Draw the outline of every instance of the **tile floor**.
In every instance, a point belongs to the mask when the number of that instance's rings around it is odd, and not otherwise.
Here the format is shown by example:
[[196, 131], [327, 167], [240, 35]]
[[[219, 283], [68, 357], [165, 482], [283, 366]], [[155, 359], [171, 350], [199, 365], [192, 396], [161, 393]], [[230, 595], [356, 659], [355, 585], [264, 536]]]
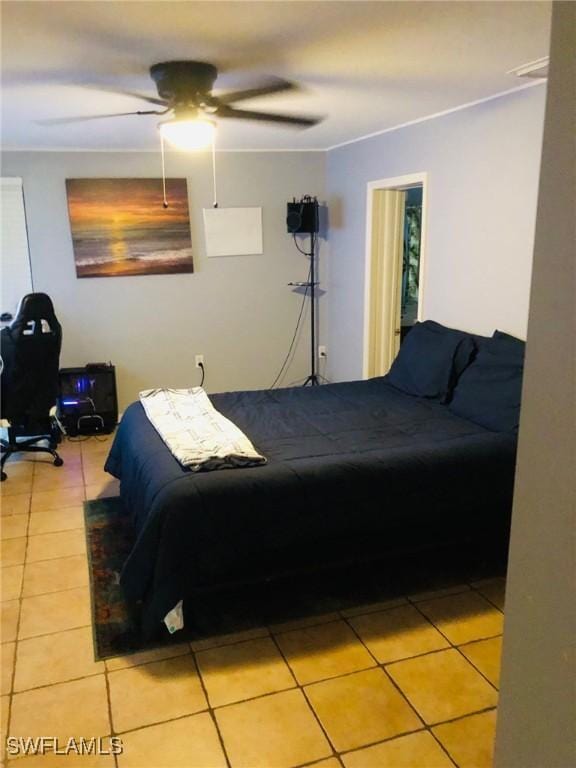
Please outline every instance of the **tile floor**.
[[104, 737], [115, 735], [123, 740], [122, 755], [0, 758], [11, 768], [28, 766], [126, 768], [282, 768], [313, 765], [317, 768], [483, 768], [491, 766], [498, 691], [504, 592], [503, 580], [479, 582], [261, 629], [98, 662], [94, 661], [90, 623], [90, 603], [82, 508], [83, 500], [118, 493], [118, 486], [102, 469], [110, 440], [63, 444], [64, 467], [55, 469], [45, 457], [8, 463], [9, 480], [2, 484], [1, 655], [2, 733], [13, 736]]

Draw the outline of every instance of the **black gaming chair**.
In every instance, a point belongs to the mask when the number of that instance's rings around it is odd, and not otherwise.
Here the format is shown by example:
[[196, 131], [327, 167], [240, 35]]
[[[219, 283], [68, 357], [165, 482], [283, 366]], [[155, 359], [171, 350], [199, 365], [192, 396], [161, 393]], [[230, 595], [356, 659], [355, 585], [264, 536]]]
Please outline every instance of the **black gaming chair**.
[[[46, 452], [54, 456], [54, 466], [61, 466], [64, 462], [55, 449], [61, 438], [57, 423], [50, 415], [50, 410], [57, 403], [59, 360], [62, 336], [61, 327], [55, 315], [51, 299], [44, 293], [27, 294], [21, 301], [16, 316], [11, 325], [2, 329], [0, 336], [2, 363], [0, 416], [9, 422], [8, 440], [1, 440], [1, 481], [5, 480], [4, 464], [11, 455], [17, 452]], [[48, 445], [37, 445], [43, 441]]]

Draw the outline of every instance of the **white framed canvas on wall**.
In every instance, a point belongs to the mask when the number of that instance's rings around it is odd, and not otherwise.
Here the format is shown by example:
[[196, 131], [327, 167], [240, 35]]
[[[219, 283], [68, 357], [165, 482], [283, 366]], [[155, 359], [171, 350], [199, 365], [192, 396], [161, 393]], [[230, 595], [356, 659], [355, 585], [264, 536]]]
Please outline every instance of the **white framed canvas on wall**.
[[230, 208], [220, 208], [204, 209], [204, 219], [206, 251], [208, 257], [263, 254], [262, 217], [262, 207], [232, 207]]

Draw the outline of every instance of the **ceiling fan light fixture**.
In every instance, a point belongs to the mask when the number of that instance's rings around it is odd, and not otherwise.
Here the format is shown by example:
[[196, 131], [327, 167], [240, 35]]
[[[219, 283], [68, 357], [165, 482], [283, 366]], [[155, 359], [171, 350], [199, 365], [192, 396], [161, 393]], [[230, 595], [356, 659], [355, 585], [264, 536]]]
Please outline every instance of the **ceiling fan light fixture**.
[[210, 120], [202, 118], [189, 118], [187, 119], [176, 119], [163, 122], [159, 124], [159, 128], [162, 138], [178, 149], [189, 151], [205, 149], [211, 146], [214, 140], [216, 126], [214, 122]]

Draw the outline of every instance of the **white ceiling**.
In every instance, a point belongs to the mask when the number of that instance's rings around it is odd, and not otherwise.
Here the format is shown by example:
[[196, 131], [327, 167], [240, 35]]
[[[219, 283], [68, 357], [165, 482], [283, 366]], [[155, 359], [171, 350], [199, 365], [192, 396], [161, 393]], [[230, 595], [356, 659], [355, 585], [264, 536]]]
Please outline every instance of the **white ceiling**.
[[219, 122], [218, 147], [222, 149], [322, 149], [514, 88], [523, 83], [506, 71], [549, 53], [550, 2], [365, 2], [361, 0], [308, 2], [299, 0], [267, 2], [166, 1], [31, 2], [2, 2], [2, 143], [4, 148], [157, 149], [157, 117], [124, 117], [63, 126], [40, 127], [35, 120], [148, 108], [137, 100], [105, 91], [115, 87], [157, 95], [147, 69], [156, 62], [180, 58], [211, 61], [222, 71], [216, 87], [224, 90], [257, 84], [268, 74], [299, 81], [302, 91], [242, 103], [241, 107], [323, 115], [323, 123], [305, 131], [229, 120]]

